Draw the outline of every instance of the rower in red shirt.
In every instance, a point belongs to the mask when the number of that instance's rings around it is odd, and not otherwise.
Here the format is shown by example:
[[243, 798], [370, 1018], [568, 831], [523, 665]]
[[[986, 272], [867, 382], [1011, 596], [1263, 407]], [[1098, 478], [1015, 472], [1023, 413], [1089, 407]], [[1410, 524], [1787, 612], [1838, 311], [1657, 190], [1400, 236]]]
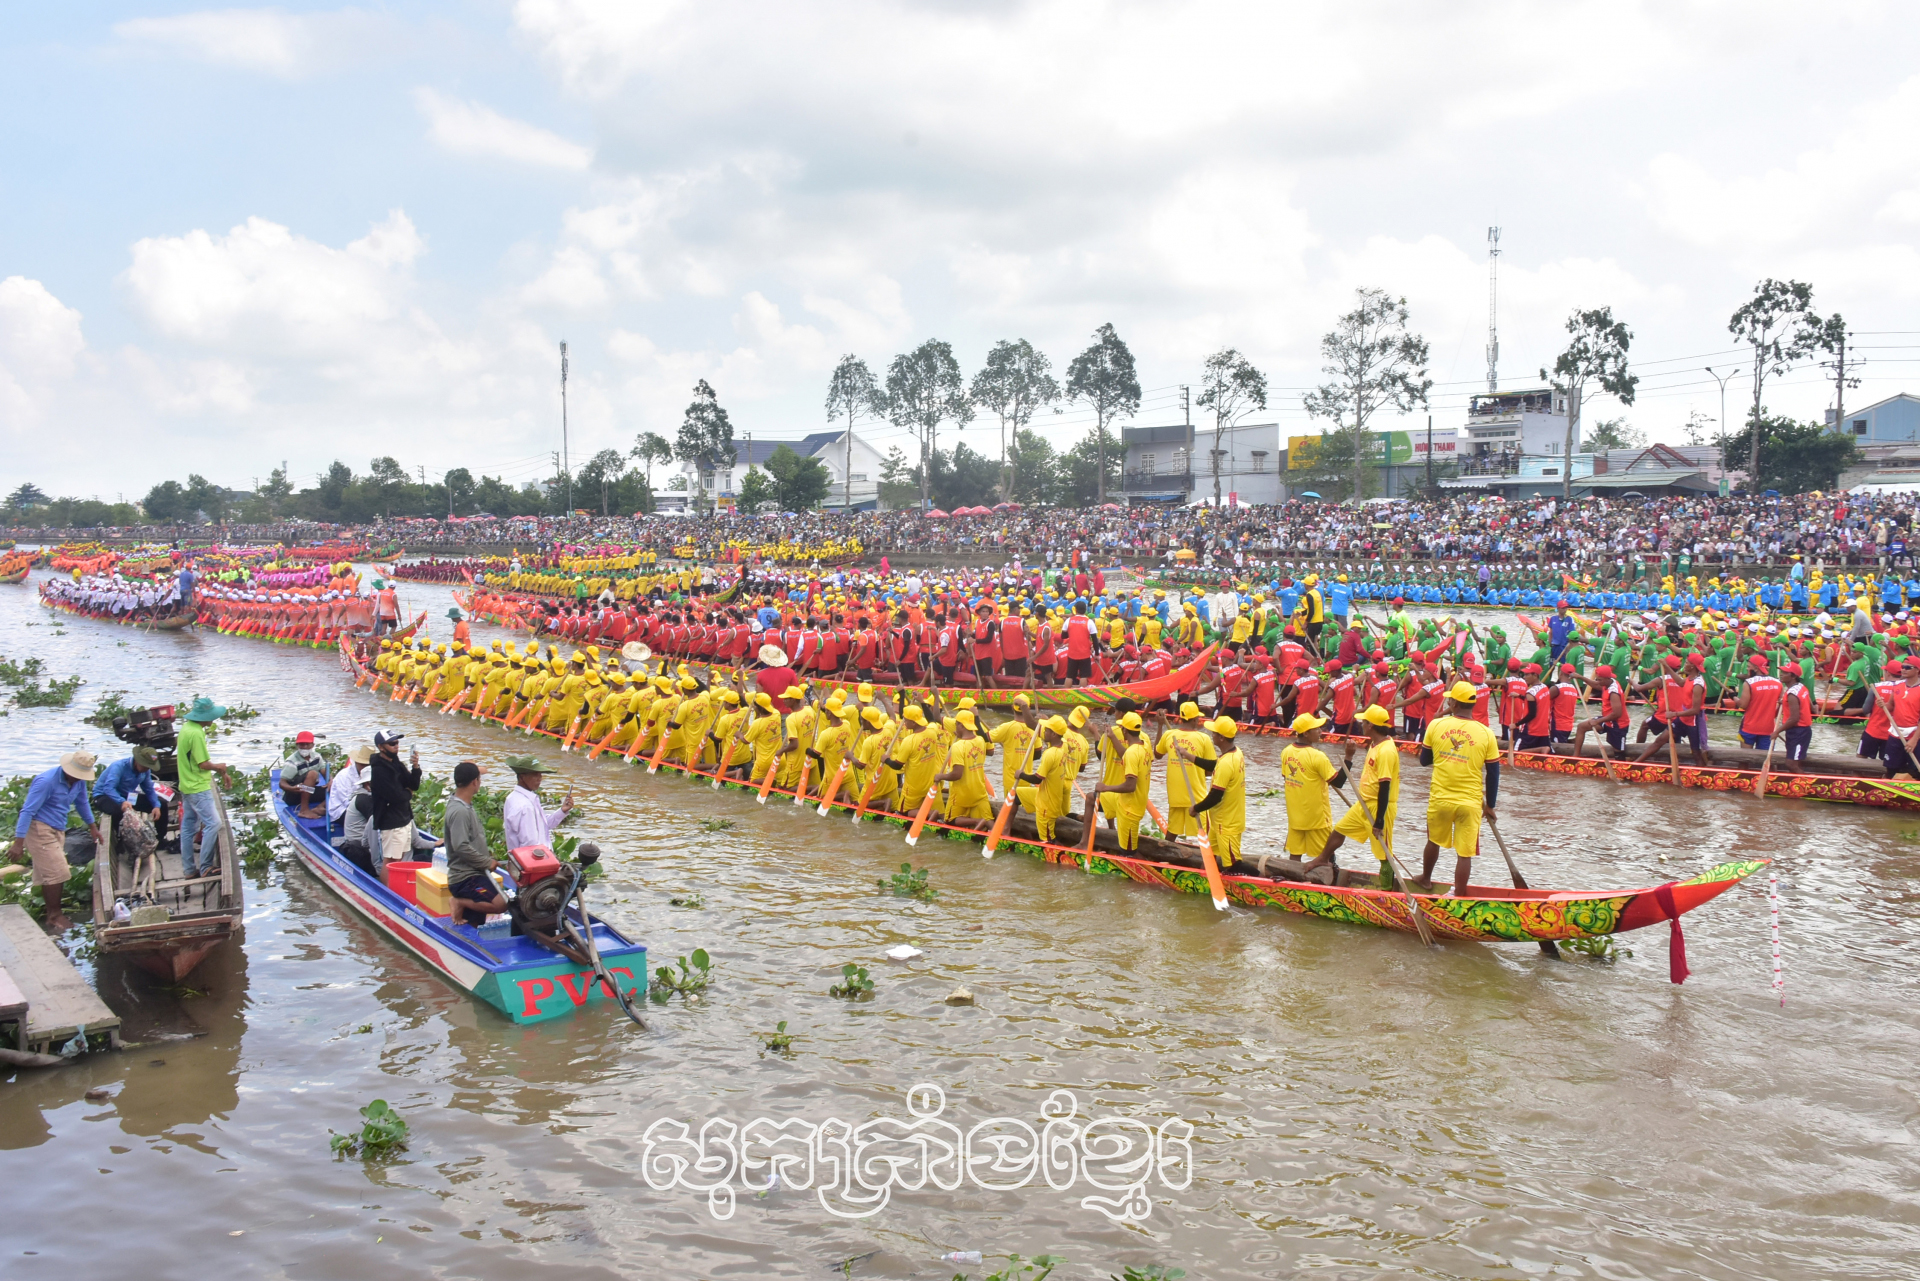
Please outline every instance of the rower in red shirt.
[[1332, 731], [1336, 734], [1352, 734], [1355, 714], [1355, 675], [1345, 672], [1341, 661], [1335, 660], [1326, 664], [1326, 672], [1331, 681], [1328, 690], [1331, 699], [1332, 721]]
[[1571, 663], [1563, 663], [1560, 668], [1560, 679], [1551, 686], [1552, 712], [1552, 738], [1555, 743], [1569, 742], [1572, 737], [1579, 700], [1579, 688], [1576, 683], [1576, 670]]
[[1737, 704], [1743, 714], [1740, 732], [1743, 745], [1758, 750], [1768, 750], [1777, 721], [1782, 688], [1778, 679], [1768, 674], [1768, 658], [1764, 655], [1755, 654], [1749, 659], [1750, 671], [1743, 684]]

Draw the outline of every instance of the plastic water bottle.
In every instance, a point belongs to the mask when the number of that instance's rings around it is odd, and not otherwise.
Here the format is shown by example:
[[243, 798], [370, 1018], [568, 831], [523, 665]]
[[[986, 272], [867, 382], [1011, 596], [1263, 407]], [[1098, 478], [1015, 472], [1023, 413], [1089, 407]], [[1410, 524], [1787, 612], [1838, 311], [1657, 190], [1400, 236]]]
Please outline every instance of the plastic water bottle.
[[444, 870], [448, 867], [448, 856], [444, 844], [434, 850], [432, 862], [435, 867]]
[[116, 899], [111, 917], [117, 923], [125, 923], [131, 920], [131, 908], [126, 899], [122, 897]]

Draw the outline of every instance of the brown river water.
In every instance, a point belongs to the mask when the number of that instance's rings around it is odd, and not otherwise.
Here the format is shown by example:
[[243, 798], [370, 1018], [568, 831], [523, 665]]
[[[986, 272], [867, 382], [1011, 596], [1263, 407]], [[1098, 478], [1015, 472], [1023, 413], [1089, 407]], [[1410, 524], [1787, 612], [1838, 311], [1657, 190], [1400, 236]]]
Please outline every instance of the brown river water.
[[[946, 1250], [1065, 1255], [1058, 1278], [1104, 1278], [1130, 1264], [1179, 1266], [1192, 1278], [1911, 1278], [1920, 1274], [1920, 1182], [1914, 1065], [1920, 1061], [1920, 815], [1510, 772], [1501, 805], [1514, 856], [1534, 886], [1638, 889], [1735, 857], [1774, 857], [1783, 897], [1785, 1008], [1772, 991], [1765, 873], [1684, 918], [1693, 979], [1671, 986], [1663, 928], [1623, 936], [1632, 958], [1549, 960], [1531, 945], [1421, 945], [1413, 936], [1210, 903], [934, 839], [909, 852], [896, 828], [850, 823], [541, 748], [587, 807], [575, 828], [610, 851], [592, 902], [662, 962], [704, 946], [716, 972], [704, 1001], [650, 1007], [644, 1033], [601, 1005], [525, 1028], [455, 990], [358, 918], [286, 855], [249, 885], [244, 941], [213, 954], [179, 994], [106, 962], [94, 977], [138, 1048], [0, 1082], [0, 1276], [644, 1278], [980, 1276], [986, 1269], [940, 1262]], [[1191, 1184], [1149, 1183], [1145, 1220], [1120, 1224], [1082, 1203], [1093, 1185], [900, 1190], [871, 1218], [836, 1217], [808, 1190], [742, 1191], [724, 1220], [701, 1192], [647, 1185], [642, 1136], [655, 1121], [909, 1117], [907, 1090], [923, 1081], [944, 1089], [946, 1122], [1040, 1117], [1051, 1091], [1072, 1091], [1080, 1115], [1191, 1123]], [[72, 710], [13, 710], [0, 734], [0, 775], [43, 770], [75, 744], [108, 754], [119, 746], [78, 719], [108, 689], [158, 702], [201, 692], [265, 712], [219, 742], [217, 756], [252, 769], [302, 727], [351, 744], [387, 724], [411, 733], [430, 772], [470, 757], [495, 765], [529, 740], [359, 694], [330, 654], [202, 633], [156, 634], [44, 613], [27, 585], [0, 588], [0, 653], [88, 679]], [[387, 1163], [333, 1159], [327, 1140], [376, 1097], [404, 1112], [412, 1146]], [[874, 882], [911, 856], [941, 891], [930, 910], [874, 893]], [[875, 998], [852, 1005], [825, 994], [850, 960], [873, 971]], [[1424, 773], [1410, 765], [1398, 845], [1417, 853]], [[1250, 794], [1276, 786], [1277, 742], [1249, 740]], [[1252, 801], [1254, 852], [1285, 835], [1281, 800]], [[798, 1038], [791, 1058], [762, 1055], [755, 1034], [784, 1019]], [[444, 634], [445, 590], [405, 585]], [[1842, 730], [1820, 729], [1816, 750], [1845, 749]], [[882, 956], [903, 942], [925, 954], [904, 964]], [[961, 984], [977, 1004], [942, 1003]], [[1495, 857], [1475, 879], [1503, 880]]]

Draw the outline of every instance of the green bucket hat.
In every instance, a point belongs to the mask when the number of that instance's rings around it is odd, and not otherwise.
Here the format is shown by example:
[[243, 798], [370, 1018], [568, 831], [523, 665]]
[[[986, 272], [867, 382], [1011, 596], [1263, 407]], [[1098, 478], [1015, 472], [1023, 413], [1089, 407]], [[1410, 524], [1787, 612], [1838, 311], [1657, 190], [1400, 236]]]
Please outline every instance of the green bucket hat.
[[532, 773], [544, 775], [548, 770], [536, 757], [529, 755], [509, 756], [506, 761], [507, 768], [516, 774]]
[[461, 612], [456, 606], [447, 610], [446, 617], [454, 621], [459, 621], [462, 616]]
[[225, 715], [228, 709], [224, 706], [218, 705], [205, 696], [199, 696], [185, 715], [186, 720], [201, 723], [209, 723]]

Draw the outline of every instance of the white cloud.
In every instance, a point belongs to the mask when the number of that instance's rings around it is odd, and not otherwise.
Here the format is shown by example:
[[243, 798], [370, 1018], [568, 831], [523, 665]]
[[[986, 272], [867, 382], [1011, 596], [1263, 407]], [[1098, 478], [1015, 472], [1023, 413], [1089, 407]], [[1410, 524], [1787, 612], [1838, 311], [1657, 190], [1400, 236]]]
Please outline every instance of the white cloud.
[[291, 14], [271, 8], [207, 10], [165, 17], [132, 19], [115, 24], [112, 32], [125, 44], [289, 79], [305, 76], [364, 50], [388, 26], [382, 19], [350, 9], [329, 13]]
[[0, 367], [21, 382], [48, 382], [69, 376], [84, 347], [80, 312], [61, 303], [40, 281], [13, 275], [0, 281]]
[[557, 250], [548, 269], [521, 291], [521, 298], [530, 305], [572, 309], [593, 308], [605, 304], [610, 296], [610, 290], [592, 254], [580, 248], [569, 246]]
[[498, 158], [518, 163], [578, 171], [588, 170], [594, 156], [591, 149], [547, 130], [502, 115], [479, 103], [448, 98], [427, 87], [415, 92], [416, 105], [428, 121], [428, 138], [438, 146], [459, 154]]
[[199, 229], [181, 236], [145, 238], [135, 243], [124, 280], [135, 308], [162, 336], [201, 345], [230, 345], [265, 353], [325, 357], [362, 348], [380, 327], [405, 320], [411, 263], [423, 250], [423, 240], [404, 212], [395, 209], [365, 237], [338, 250], [299, 236], [286, 227], [255, 216], [220, 237]]

